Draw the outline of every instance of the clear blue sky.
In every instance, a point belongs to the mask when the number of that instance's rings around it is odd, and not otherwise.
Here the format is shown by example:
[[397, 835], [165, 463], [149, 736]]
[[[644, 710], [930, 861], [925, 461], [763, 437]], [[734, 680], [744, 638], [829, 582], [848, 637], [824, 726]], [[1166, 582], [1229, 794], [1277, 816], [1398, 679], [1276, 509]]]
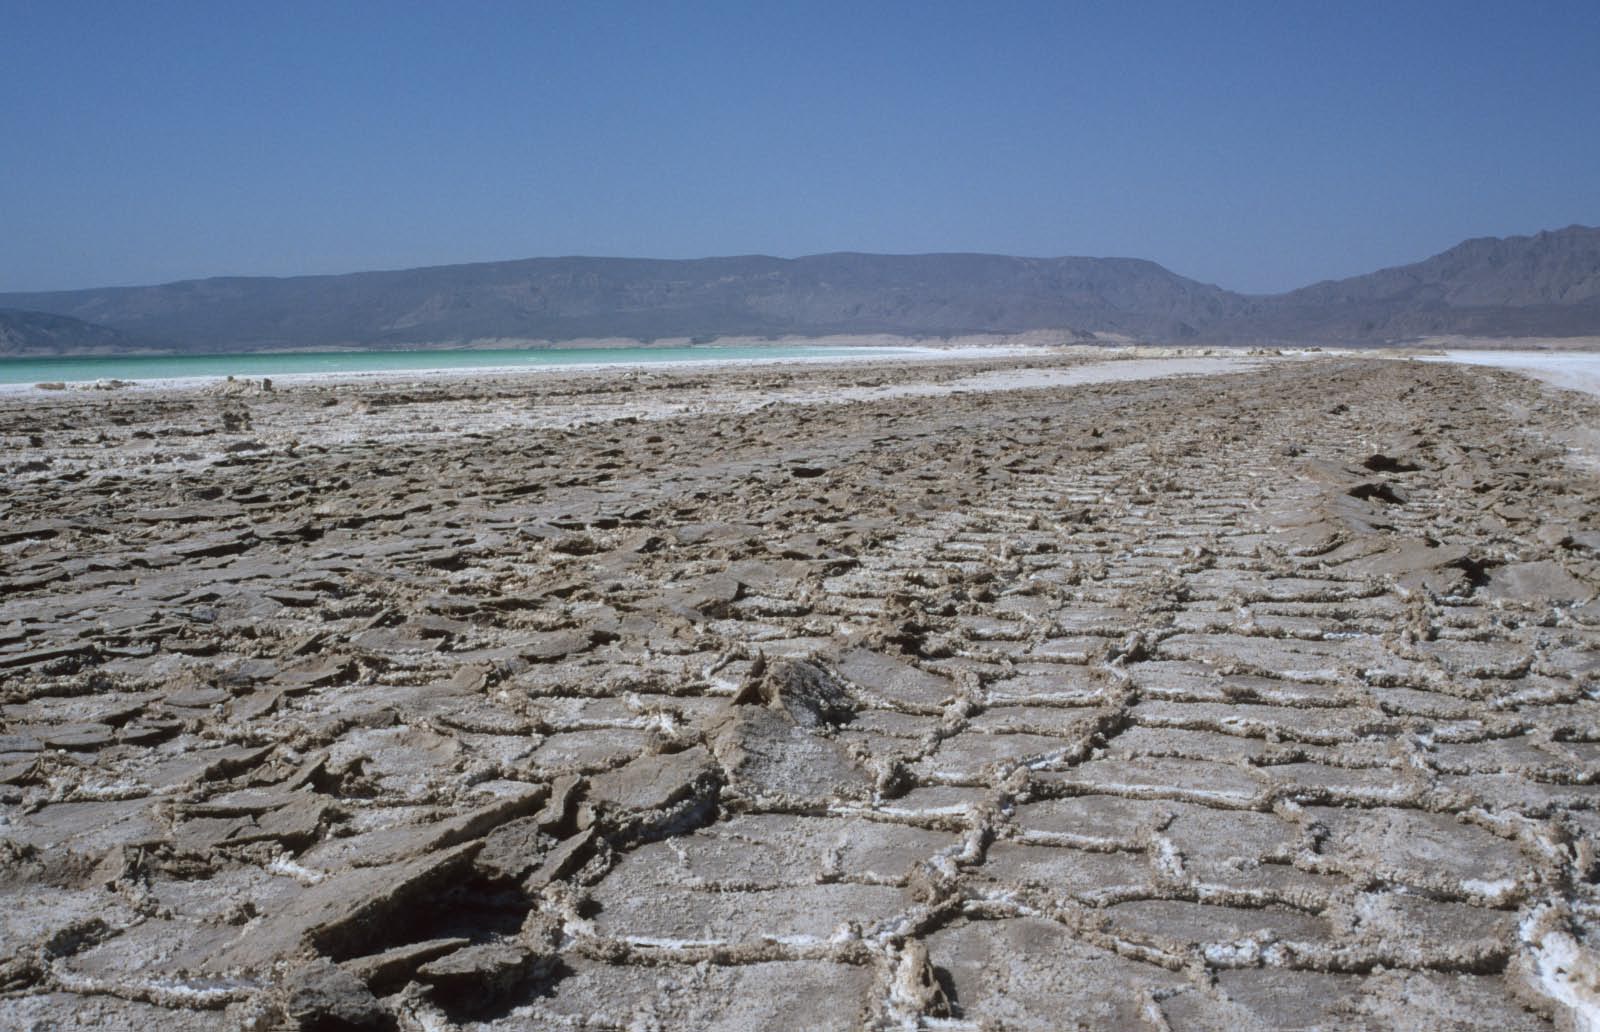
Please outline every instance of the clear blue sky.
[[1272, 291], [1422, 258], [1468, 237], [1600, 223], [1600, 0], [1550, 2], [988, 3], [452, 3], [0, 1], [0, 291], [140, 283], [213, 275], [333, 272], [559, 254], [679, 257], [750, 253], [974, 251], [1150, 257], [1183, 274], [1241, 290]]

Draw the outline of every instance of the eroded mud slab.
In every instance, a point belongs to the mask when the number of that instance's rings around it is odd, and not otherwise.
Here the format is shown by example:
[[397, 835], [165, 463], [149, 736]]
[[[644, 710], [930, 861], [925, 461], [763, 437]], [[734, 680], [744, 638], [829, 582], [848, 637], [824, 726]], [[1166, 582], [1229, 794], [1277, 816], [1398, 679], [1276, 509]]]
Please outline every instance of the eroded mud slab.
[[1566, 445], [1600, 423], [1596, 402], [1492, 370], [1328, 357], [1244, 362], [1198, 377], [1090, 383], [1065, 360], [587, 376], [529, 380], [65, 395], [0, 401], [0, 1026], [26, 1028], [714, 1029], [787, 1028], [1590, 1028], [1596, 1019], [1600, 914], [1600, 482]]

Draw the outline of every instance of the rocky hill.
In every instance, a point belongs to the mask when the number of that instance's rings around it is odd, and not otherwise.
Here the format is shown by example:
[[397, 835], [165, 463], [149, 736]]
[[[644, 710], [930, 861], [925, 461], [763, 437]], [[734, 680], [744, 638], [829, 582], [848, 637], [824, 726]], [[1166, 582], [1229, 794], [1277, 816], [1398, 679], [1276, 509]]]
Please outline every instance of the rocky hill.
[[[215, 278], [155, 286], [0, 295], [0, 304], [71, 317], [182, 352], [341, 347], [396, 348], [481, 342], [556, 342], [599, 337], [655, 339], [733, 335], [876, 333], [934, 336], [1047, 329], [1112, 332], [1154, 341], [1373, 342], [1446, 332], [1498, 336], [1600, 334], [1600, 229], [1575, 227], [1528, 237], [1471, 240], [1423, 262], [1271, 296], [1247, 296], [1182, 277], [1150, 261], [1119, 258], [1024, 258], [977, 254], [887, 255], [840, 253], [792, 259], [752, 256], [687, 260], [545, 258], [332, 276]], [[77, 349], [65, 336], [60, 350]], [[0, 353], [17, 353], [7, 341]]]
[[1575, 226], [1529, 236], [1472, 239], [1424, 261], [1344, 280], [1324, 282], [1268, 298], [1260, 298], [1232, 318], [1207, 327], [1208, 332], [1253, 337], [1369, 341], [1452, 333], [1492, 336], [1576, 336], [1600, 334], [1600, 229]]
[[33, 311], [0, 308], [0, 355], [19, 357], [70, 354], [114, 354], [140, 350], [144, 347], [140, 341], [118, 330], [62, 315]]
[[595, 258], [549, 258], [337, 276], [209, 279], [157, 286], [0, 296], [0, 303], [23, 304], [95, 321], [168, 342], [180, 351], [349, 346], [384, 348], [497, 339], [558, 341], [594, 337], [642, 338], [889, 332], [914, 335], [1084, 327], [1158, 338], [1189, 336], [1197, 324], [1225, 315], [1238, 300], [1225, 291], [1177, 276], [1154, 263], [1128, 259], [1039, 259], [957, 254], [912, 256], [830, 254], [789, 260], [755, 256], [680, 261]]

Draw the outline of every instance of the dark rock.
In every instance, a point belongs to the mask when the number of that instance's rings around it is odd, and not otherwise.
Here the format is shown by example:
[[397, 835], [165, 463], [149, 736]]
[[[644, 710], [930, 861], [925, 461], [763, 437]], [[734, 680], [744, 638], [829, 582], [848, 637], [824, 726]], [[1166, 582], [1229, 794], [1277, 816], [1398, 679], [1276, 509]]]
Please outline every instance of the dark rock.
[[417, 969], [417, 978], [431, 986], [434, 999], [454, 1017], [460, 1019], [487, 1015], [517, 994], [528, 995], [533, 983], [551, 967], [551, 960], [520, 944], [506, 941], [468, 946], [426, 963]]
[[283, 1008], [286, 1015], [302, 1032], [339, 1032], [343, 1030], [379, 1030], [393, 1027], [393, 1020], [383, 1009], [367, 985], [354, 975], [323, 959], [319, 959], [293, 971], [283, 984]]
[[540, 817], [534, 816], [514, 820], [500, 826], [489, 834], [475, 861], [476, 867], [489, 878], [519, 881], [543, 863], [558, 842], [556, 838], [542, 830]]
[[351, 959], [340, 964], [344, 969], [365, 983], [374, 993], [387, 994], [400, 988], [412, 978], [420, 965], [468, 945], [470, 940], [463, 938], [439, 938], [399, 946], [374, 954]]
[[753, 664], [745, 680], [731, 701], [736, 705], [762, 704], [781, 709], [798, 725], [809, 727], [843, 724], [853, 719], [856, 709], [855, 701], [838, 679], [817, 664], [807, 661], [782, 658], [769, 662], [762, 655]]
[[333, 807], [326, 799], [307, 794], [287, 805], [269, 812], [257, 818], [257, 833], [263, 837], [269, 837], [277, 840], [290, 849], [300, 849], [317, 839], [326, 823], [331, 819]]
[[589, 798], [602, 805], [624, 811], [638, 812], [665, 808], [692, 794], [697, 784], [714, 772], [714, 765], [708, 752], [702, 747], [697, 747], [669, 755], [649, 755], [639, 757], [620, 768], [594, 777], [590, 783]]
[[552, 781], [549, 797], [543, 809], [537, 816], [539, 827], [546, 832], [557, 835], [575, 830], [573, 821], [575, 808], [583, 786], [583, 781], [575, 775], [564, 775]]
[[483, 836], [508, 822], [531, 814], [541, 806], [546, 797], [546, 788], [541, 785], [527, 785], [515, 794], [502, 797], [447, 820], [388, 829], [382, 834], [381, 844], [374, 843], [356, 862], [360, 867], [396, 861], [408, 857], [434, 853]]
[[536, 892], [552, 882], [568, 877], [584, 864], [599, 838], [597, 828], [590, 827], [564, 840], [551, 850], [540, 867], [523, 881], [523, 890], [529, 892]]
[[1385, 473], [1398, 473], [1419, 471], [1422, 467], [1409, 458], [1392, 456], [1381, 453], [1374, 453], [1362, 461], [1361, 465], [1366, 469], [1372, 472]]
[[221, 952], [201, 959], [206, 969], [214, 971], [263, 968], [278, 960], [316, 950], [339, 960], [372, 948], [408, 922], [408, 907], [433, 888], [453, 878], [470, 865], [480, 843], [472, 842], [396, 864], [353, 870], [326, 879], [280, 905], [259, 924], [248, 929], [240, 939]]
[[1354, 498], [1365, 501], [1377, 500], [1385, 503], [1403, 505], [1408, 501], [1407, 495], [1395, 485], [1384, 481], [1371, 481], [1358, 484], [1348, 489], [1347, 494]]

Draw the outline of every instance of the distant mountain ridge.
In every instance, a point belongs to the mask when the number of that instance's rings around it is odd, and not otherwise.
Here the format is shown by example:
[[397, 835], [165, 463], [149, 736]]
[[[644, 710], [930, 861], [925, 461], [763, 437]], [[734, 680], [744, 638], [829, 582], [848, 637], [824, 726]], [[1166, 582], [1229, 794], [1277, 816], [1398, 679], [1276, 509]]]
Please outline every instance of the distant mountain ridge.
[[1264, 299], [1212, 331], [1291, 339], [1322, 336], [1338, 341], [1369, 341], [1451, 333], [1490, 336], [1580, 336], [1600, 334], [1600, 229], [1576, 226], [1529, 236], [1472, 239], [1420, 262], [1337, 281], [1328, 281]]
[[0, 308], [0, 356], [49, 356], [67, 353], [78, 354], [117, 354], [144, 349], [145, 345], [135, 338], [109, 327], [51, 313]]
[[[838, 253], [791, 259], [751, 256], [679, 260], [569, 257], [547, 258], [329, 276], [215, 278], [152, 286], [0, 295], [0, 306], [78, 319], [102, 331], [185, 353], [344, 347], [385, 349], [478, 342], [557, 342], [588, 338], [642, 339], [882, 333], [924, 337], [1047, 329], [1113, 333], [1153, 341], [1368, 343], [1429, 334], [1600, 336], [1600, 229], [1574, 226], [1531, 236], [1470, 240], [1425, 261], [1271, 296], [1244, 295], [1180, 276], [1150, 261], [1123, 258], [1025, 258], [978, 254], [885, 255]], [[9, 338], [0, 337], [0, 353], [17, 354]]]

